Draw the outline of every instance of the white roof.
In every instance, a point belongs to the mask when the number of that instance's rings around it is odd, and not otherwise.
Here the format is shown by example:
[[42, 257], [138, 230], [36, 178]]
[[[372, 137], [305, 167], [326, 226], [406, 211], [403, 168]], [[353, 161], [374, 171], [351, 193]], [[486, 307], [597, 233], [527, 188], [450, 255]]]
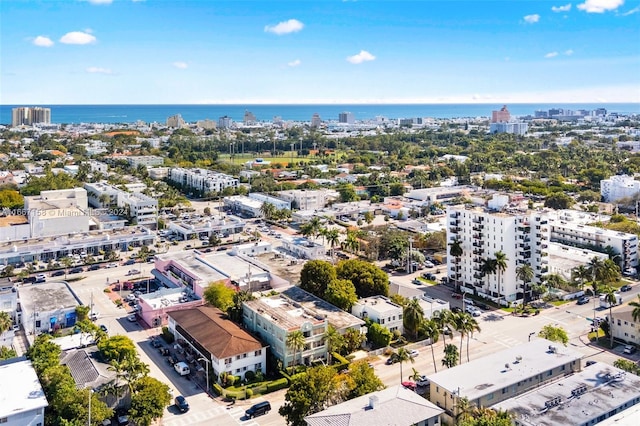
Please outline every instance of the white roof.
[[13, 417], [20, 413], [24, 413], [42, 408], [48, 407], [48, 403], [41, 385], [33, 367], [30, 361], [23, 357], [21, 358], [14, 358], [0, 363], [0, 376], [5, 386], [0, 386], [0, 418]]

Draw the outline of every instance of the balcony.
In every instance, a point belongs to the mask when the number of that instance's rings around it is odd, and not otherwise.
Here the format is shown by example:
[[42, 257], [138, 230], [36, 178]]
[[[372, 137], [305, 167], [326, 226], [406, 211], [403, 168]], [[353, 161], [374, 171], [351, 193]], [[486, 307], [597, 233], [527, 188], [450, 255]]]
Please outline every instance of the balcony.
[[473, 234], [473, 239], [480, 240], [482, 239], [482, 234]]
[[482, 247], [482, 243], [478, 241], [475, 241], [472, 245], [475, 247]]
[[483, 222], [484, 218], [482, 217], [477, 217], [473, 219], [472, 222], [477, 224], [481, 224]]
[[459, 220], [453, 220], [455, 221], [451, 221], [449, 224], [452, 226], [458, 226], [459, 224]]
[[483, 230], [484, 228], [484, 226], [480, 224], [479, 225], [475, 225], [472, 227], [473, 231], [474, 231], [478, 232]]
[[450, 229], [448, 230], [452, 233], [456, 234], [460, 232], [462, 230], [458, 227], [453, 227], [449, 228]]
[[484, 249], [480, 248], [477, 248], [473, 250], [473, 254], [476, 255], [482, 255], [484, 253]]

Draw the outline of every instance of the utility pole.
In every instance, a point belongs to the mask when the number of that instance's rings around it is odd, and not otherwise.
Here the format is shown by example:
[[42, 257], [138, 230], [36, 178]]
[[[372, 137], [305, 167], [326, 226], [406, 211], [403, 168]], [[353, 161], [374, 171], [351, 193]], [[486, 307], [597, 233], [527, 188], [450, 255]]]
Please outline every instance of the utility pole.
[[413, 238], [408, 238], [409, 245], [409, 249], [407, 255], [407, 273], [411, 273], [412, 271], [411, 256], [412, 248]]

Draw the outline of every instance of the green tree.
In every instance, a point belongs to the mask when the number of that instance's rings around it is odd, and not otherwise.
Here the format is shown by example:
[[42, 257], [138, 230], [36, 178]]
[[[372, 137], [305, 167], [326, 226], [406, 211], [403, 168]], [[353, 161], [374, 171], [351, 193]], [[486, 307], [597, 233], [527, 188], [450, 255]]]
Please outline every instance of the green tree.
[[389, 345], [393, 337], [393, 333], [387, 328], [375, 322], [371, 322], [367, 327], [367, 340], [372, 343], [376, 347], [385, 347]]
[[629, 302], [629, 306], [633, 308], [632, 313], [632, 317], [634, 322], [638, 322], [640, 318], [640, 295], [638, 295], [638, 300]]
[[[469, 360], [469, 341], [474, 332], [480, 332], [481, 328], [475, 318], [466, 312], [459, 313], [460, 318], [459, 323], [461, 336], [463, 335], [466, 336], [466, 350], [467, 362], [471, 361]], [[459, 353], [462, 354], [462, 352]]]
[[12, 320], [8, 313], [5, 311], [0, 311], [0, 335], [7, 331], [11, 328], [12, 324]]
[[3, 346], [0, 346], [0, 361], [10, 359], [18, 356], [14, 349]]
[[361, 360], [352, 363], [349, 368], [349, 372], [348, 376], [351, 381], [350, 390], [347, 396], [347, 399], [352, 399], [357, 397], [384, 389], [385, 387], [382, 381], [377, 377], [373, 368], [371, 368], [365, 360]]
[[569, 338], [566, 331], [561, 327], [557, 327], [549, 324], [544, 326], [538, 334], [539, 337], [552, 341], [562, 343], [565, 347], [569, 341]]
[[137, 356], [135, 345], [129, 337], [121, 335], [114, 335], [100, 341], [97, 346], [105, 360], [108, 362], [115, 360], [122, 361], [122, 360], [136, 358]]
[[292, 360], [294, 367], [296, 364], [297, 353], [305, 348], [306, 340], [303, 333], [299, 330], [295, 330], [287, 335], [286, 342], [286, 346], [293, 351], [293, 360]]
[[337, 188], [340, 198], [340, 202], [350, 202], [359, 200], [359, 197], [358, 197], [354, 187], [352, 184], [340, 184]]
[[345, 343], [344, 349], [348, 355], [349, 354], [361, 348], [362, 345], [366, 339], [366, 335], [362, 334], [359, 329], [355, 328], [350, 328], [345, 332], [343, 336]]
[[267, 202], [263, 202], [260, 208], [261, 213], [265, 219], [270, 220], [272, 219], [276, 211], [276, 208], [274, 204]]
[[525, 307], [527, 303], [528, 284], [533, 280], [534, 276], [534, 272], [532, 267], [528, 264], [517, 266], [516, 271], [516, 278], [523, 282], [523, 307]]
[[416, 362], [414, 358], [409, 351], [402, 347], [395, 351], [391, 355], [392, 360], [400, 364], [400, 373], [401, 383], [404, 379], [403, 372], [403, 363], [409, 361], [412, 363]]
[[544, 206], [550, 208], [558, 210], [569, 209], [575, 202], [573, 198], [563, 192], [555, 192], [545, 198]]
[[350, 280], [354, 284], [358, 297], [368, 297], [378, 295], [382, 295], [387, 296], [389, 291], [389, 278], [387, 274], [375, 265], [358, 259], [350, 259], [338, 263], [336, 270], [337, 278]]
[[456, 238], [450, 245], [449, 253], [451, 257], [453, 257], [455, 261], [454, 263], [455, 269], [455, 282], [456, 290], [460, 290], [460, 283], [458, 277], [459, 271], [459, 267], [460, 259], [463, 254], [462, 242]]
[[335, 384], [337, 373], [334, 368], [326, 366], [318, 366], [307, 370], [306, 374], [295, 377], [285, 395], [285, 401], [278, 411], [280, 415], [284, 417], [288, 425], [293, 426], [306, 426], [305, 417], [325, 409], [332, 401], [337, 391]]
[[351, 281], [342, 279], [335, 279], [329, 283], [324, 294], [324, 300], [345, 311], [350, 312], [353, 305], [357, 302], [358, 298], [356, 294], [355, 287]]
[[440, 335], [440, 331], [441, 329], [438, 325], [437, 321], [431, 319], [423, 322], [422, 326], [422, 330], [426, 337], [430, 340], [430, 344], [432, 355], [432, 359], [435, 372], [437, 373], [437, 366], [435, 358], [434, 345], [438, 342]]
[[334, 251], [335, 247], [339, 245], [339, 239], [340, 233], [338, 229], [336, 228], [331, 228], [325, 233], [325, 237], [327, 241], [327, 242], [330, 246], [331, 255], [332, 263], [334, 263]]
[[170, 404], [171, 398], [169, 391], [169, 386], [152, 377], [147, 376], [137, 380], [133, 385], [133, 391], [131, 397], [131, 403], [130, 416], [136, 425], [145, 426], [150, 426], [152, 422], [162, 417], [166, 406]]
[[589, 269], [586, 265], [580, 265], [572, 269], [572, 273], [573, 279], [579, 281], [579, 288], [583, 291], [585, 283], [592, 277], [592, 275]]
[[375, 217], [374, 213], [370, 211], [366, 211], [364, 214], [364, 219], [367, 224], [371, 224], [375, 218]]
[[33, 345], [27, 350], [27, 356], [32, 362], [32, 364], [38, 375], [40, 375], [47, 369], [59, 365], [59, 361], [61, 353], [61, 349], [60, 346], [52, 342], [52, 336], [47, 334], [43, 334], [36, 337]]
[[452, 368], [458, 364], [459, 356], [458, 349], [455, 344], [447, 344], [444, 349], [444, 357], [442, 361], [442, 365], [448, 368]]
[[327, 347], [328, 357], [328, 364], [331, 365], [332, 363], [332, 352], [340, 352], [345, 345], [344, 337], [331, 325], [329, 324], [326, 331], [323, 336], [325, 343]]
[[408, 303], [403, 309], [403, 325], [405, 330], [409, 333], [413, 334], [414, 338], [417, 339], [418, 332], [421, 324], [424, 319], [424, 312], [417, 298], [412, 298]]
[[604, 293], [604, 297], [609, 306], [609, 318], [608, 320], [610, 329], [609, 331], [610, 343], [610, 347], [613, 348], [614, 334], [612, 328], [614, 324], [614, 319], [612, 311], [613, 306], [617, 305], [617, 296], [614, 289], [610, 286], [606, 286]]
[[507, 265], [508, 259], [505, 253], [501, 251], [494, 252], [494, 258], [496, 270], [498, 277], [498, 286], [497, 290], [499, 295], [503, 292], [501, 290], [502, 288], [502, 275], [507, 268], [508, 264]]
[[203, 297], [208, 304], [212, 305], [226, 313], [231, 308], [234, 306], [233, 296], [236, 292], [230, 288], [223, 282], [218, 282], [214, 283], [210, 283], [208, 287], [204, 290]]
[[613, 366], [636, 375], [640, 375], [640, 368], [635, 362], [625, 359], [619, 359], [615, 361], [614, 360]]
[[301, 288], [319, 297], [323, 297], [327, 289], [328, 284], [337, 278], [336, 270], [331, 263], [321, 260], [312, 260], [305, 263], [300, 274], [300, 288]]

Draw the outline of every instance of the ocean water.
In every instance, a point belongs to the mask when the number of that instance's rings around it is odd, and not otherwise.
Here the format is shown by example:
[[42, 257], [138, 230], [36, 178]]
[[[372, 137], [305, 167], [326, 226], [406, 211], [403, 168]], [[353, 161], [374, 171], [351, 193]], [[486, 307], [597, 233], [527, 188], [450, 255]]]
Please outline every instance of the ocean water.
[[[381, 116], [390, 119], [424, 117], [440, 118], [477, 117], [490, 117], [492, 111], [500, 109], [503, 104], [325, 104], [311, 105], [307, 104], [295, 105], [286, 104], [260, 105], [226, 105], [222, 104], [208, 105], [179, 105], [0, 105], [0, 124], [11, 124], [11, 109], [18, 106], [39, 106], [51, 108], [51, 122], [59, 124], [96, 123], [132, 123], [138, 121], [164, 123], [169, 116], [181, 114], [185, 121], [190, 122], [206, 119], [216, 120], [225, 115], [236, 121], [242, 121], [246, 110], [251, 111], [258, 121], [271, 121], [277, 116], [286, 121], [310, 121], [313, 114], [318, 113], [322, 120], [337, 120], [340, 112], [351, 112], [356, 120], [366, 120]], [[622, 114], [640, 114], [640, 103], [630, 103], [608, 104], [509, 104], [508, 108], [513, 116], [533, 115], [536, 110], [546, 110], [557, 108], [572, 110], [605, 108], [610, 112], [616, 112]]]

